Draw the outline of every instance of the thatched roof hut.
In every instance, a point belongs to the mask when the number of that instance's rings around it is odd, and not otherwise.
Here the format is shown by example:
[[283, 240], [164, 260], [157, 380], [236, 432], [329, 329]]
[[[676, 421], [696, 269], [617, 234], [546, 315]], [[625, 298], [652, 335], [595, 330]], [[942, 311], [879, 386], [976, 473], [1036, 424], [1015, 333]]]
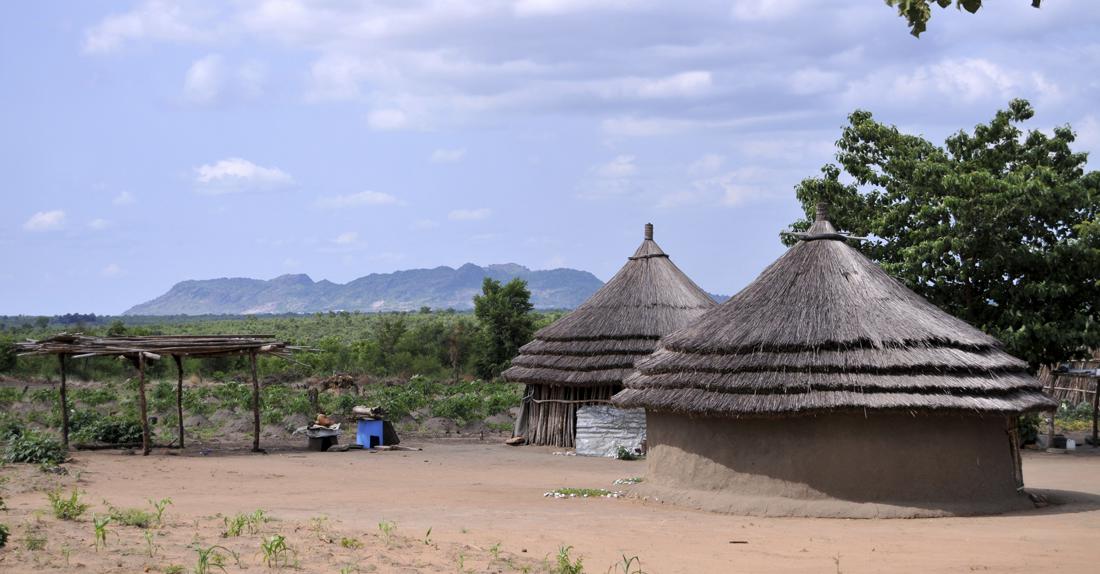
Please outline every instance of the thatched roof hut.
[[577, 405], [607, 402], [621, 387], [622, 380], [632, 372], [636, 360], [652, 352], [661, 336], [686, 325], [717, 303], [682, 272], [653, 239], [653, 226], [646, 223], [644, 240], [616, 275], [573, 312], [535, 333], [533, 341], [524, 346], [503, 375], [506, 380], [527, 384], [525, 407], [529, 425], [525, 433], [529, 443], [572, 446], [575, 433], [575, 413]]
[[942, 311], [901, 284], [851, 246], [832, 226], [822, 205], [815, 222], [801, 240], [737, 295], [685, 328], [667, 335], [653, 355], [641, 360], [612, 403], [623, 408], [645, 407], [648, 417], [651, 474], [655, 483], [718, 494], [726, 500], [708, 502], [703, 494], [694, 503], [733, 511], [778, 514], [919, 514], [987, 512], [1017, 501], [1018, 455], [1008, 444], [1016, 415], [1053, 406], [1022, 361], [1005, 353], [995, 339]]

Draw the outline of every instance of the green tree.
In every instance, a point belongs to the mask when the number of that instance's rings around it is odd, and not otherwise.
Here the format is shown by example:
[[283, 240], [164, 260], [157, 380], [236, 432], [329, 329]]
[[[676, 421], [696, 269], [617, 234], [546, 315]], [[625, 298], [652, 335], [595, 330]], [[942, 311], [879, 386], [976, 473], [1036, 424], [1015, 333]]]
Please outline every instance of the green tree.
[[[896, 7], [900, 16], [906, 20], [911, 30], [912, 35], [919, 37], [920, 34], [926, 30], [927, 23], [933, 12], [933, 6], [937, 5], [941, 8], [948, 8], [953, 4], [960, 10], [964, 9], [972, 14], [977, 12], [983, 5], [983, 0], [884, 0], [888, 6]], [[1042, 0], [1031, 0], [1032, 7], [1039, 8]]]
[[805, 179], [795, 189], [808, 217], [792, 225], [796, 229], [806, 229], [818, 200], [830, 201], [833, 224], [857, 235], [874, 237], [858, 247], [896, 278], [943, 309], [1004, 341], [1010, 352], [1028, 361], [1033, 368], [1082, 356], [1088, 348], [1100, 346], [1100, 171], [1086, 171], [1087, 154], [1070, 150], [1076, 136], [1069, 126], [1054, 127], [1051, 136], [1037, 130], [1022, 132], [1018, 125], [1035, 114], [1027, 100], [1013, 100], [1007, 110], [998, 111], [991, 122], [950, 136], [943, 147], [876, 121], [868, 111], [854, 111], [838, 142], [837, 165], [825, 165], [822, 177]]
[[525, 281], [518, 279], [513, 279], [503, 286], [500, 282], [487, 277], [483, 281], [482, 294], [474, 297], [475, 315], [481, 326], [481, 336], [476, 350], [475, 371], [479, 377], [490, 379], [499, 375], [518, 352], [519, 347], [529, 341], [534, 331], [534, 319], [531, 313], [533, 307], [530, 301], [530, 292]]

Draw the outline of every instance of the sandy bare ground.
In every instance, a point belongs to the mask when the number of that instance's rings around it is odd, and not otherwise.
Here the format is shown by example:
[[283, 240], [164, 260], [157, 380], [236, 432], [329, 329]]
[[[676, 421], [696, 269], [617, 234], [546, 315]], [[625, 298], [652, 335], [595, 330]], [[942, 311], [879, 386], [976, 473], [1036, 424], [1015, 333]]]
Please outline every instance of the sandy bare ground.
[[[319, 453], [285, 449], [267, 455], [227, 454], [171, 456], [159, 451], [147, 458], [110, 451], [77, 454], [68, 477], [52, 477], [26, 466], [5, 466], [7, 510], [0, 518], [14, 529], [7, 549], [0, 552], [0, 571], [157, 572], [177, 563], [190, 573], [197, 562], [194, 547], [221, 544], [238, 553], [241, 564], [228, 560], [227, 571], [267, 571], [258, 547], [262, 538], [277, 533], [287, 536], [300, 572], [546, 572], [561, 546], [573, 546], [572, 555], [583, 557], [586, 573], [621, 572], [622, 555], [638, 557], [645, 573], [694, 572], [1097, 572], [1100, 557], [1100, 455], [1086, 452], [1070, 455], [1025, 452], [1025, 476], [1030, 488], [1053, 490], [1064, 503], [1023, 513], [991, 517], [899, 520], [776, 519], [714, 515], [637, 499], [550, 499], [542, 493], [560, 487], [622, 488], [611, 486], [614, 479], [644, 475], [645, 463], [553, 455], [549, 449], [453, 441], [422, 441], [423, 452]], [[147, 498], [172, 497], [163, 527], [153, 529], [156, 550], [152, 558], [140, 528], [112, 526], [107, 550], [94, 551], [90, 512], [104, 512], [103, 500], [120, 507], [148, 507]], [[60, 522], [48, 513], [44, 490], [55, 484], [78, 486], [92, 507], [79, 522]], [[223, 539], [223, 516], [261, 508], [276, 519], [255, 534]], [[49, 536], [45, 550], [28, 551], [22, 539], [35, 524]], [[384, 520], [397, 525], [388, 538], [377, 527]], [[343, 537], [362, 542], [362, 548], [343, 548]]]

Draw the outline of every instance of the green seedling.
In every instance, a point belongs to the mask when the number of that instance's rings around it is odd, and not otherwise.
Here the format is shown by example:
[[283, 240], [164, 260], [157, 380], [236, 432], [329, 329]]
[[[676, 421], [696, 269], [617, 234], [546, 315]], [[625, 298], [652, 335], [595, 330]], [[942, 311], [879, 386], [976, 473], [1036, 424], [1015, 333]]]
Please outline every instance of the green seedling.
[[101, 547], [106, 548], [107, 531], [107, 527], [110, 523], [112, 519], [109, 515], [101, 516], [97, 514], [93, 514], [94, 539], [96, 552], [98, 552]]
[[572, 546], [561, 546], [558, 551], [556, 567], [552, 570], [553, 574], [583, 574], [583, 567], [582, 558], [579, 557], [574, 560], [571, 558], [570, 553], [573, 548]]
[[355, 550], [360, 548], [364, 545], [357, 539], [354, 538], [342, 537], [340, 543], [343, 548]]
[[168, 506], [172, 504], [172, 499], [167, 497], [156, 501], [148, 498], [148, 502], [155, 508], [155, 521], [158, 526], [162, 524], [164, 512]]
[[265, 562], [269, 568], [284, 566], [288, 565], [289, 555], [292, 551], [288, 545], [284, 536], [280, 534], [275, 534], [261, 542], [261, 550]]
[[214, 545], [209, 547], [195, 547], [198, 556], [194, 574], [209, 574], [214, 567], [226, 573], [225, 565], [225, 557], [220, 551], [224, 551], [232, 556], [239, 564], [239, 557], [231, 550], [223, 546], [218, 545]]

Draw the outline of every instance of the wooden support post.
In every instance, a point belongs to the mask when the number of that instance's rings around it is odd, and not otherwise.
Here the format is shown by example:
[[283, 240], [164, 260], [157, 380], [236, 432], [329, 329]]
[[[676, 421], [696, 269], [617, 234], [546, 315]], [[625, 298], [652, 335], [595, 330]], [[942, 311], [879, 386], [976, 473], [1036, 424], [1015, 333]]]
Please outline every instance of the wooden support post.
[[1098, 429], [1098, 419], [1100, 419], [1100, 369], [1093, 378], [1094, 386], [1093, 408], [1092, 445], [1095, 449], [1098, 445]]
[[179, 448], [182, 449], [185, 447], [183, 415], [182, 396], [183, 372], [181, 355], [172, 355], [176, 365], [178, 374], [176, 398], [177, 406], [178, 428], [178, 436]]
[[66, 358], [66, 354], [59, 354], [58, 357], [60, 365], [60, 406], [62, 421], [62, 440], [64, 448], [67, 450], [69, 446], [69, 409], [67, 399], [67, 379]]
[[260, 390], [257, 367], [257, 354], [253, 350], [250, 354], [250, 359], [253, 391], [252, 398], [252, 403], [254, 423], [253, 452], [265, 452], [259, 447], [260, 431]]
[[149, 455], [151, 447], [151, 441], [148, 418], [145, 385], [145, 355], [139, 351], [138, 356], [139, 384], [139, 398], [140, 412], [143, 436], [142, 440], [143, 456]]

